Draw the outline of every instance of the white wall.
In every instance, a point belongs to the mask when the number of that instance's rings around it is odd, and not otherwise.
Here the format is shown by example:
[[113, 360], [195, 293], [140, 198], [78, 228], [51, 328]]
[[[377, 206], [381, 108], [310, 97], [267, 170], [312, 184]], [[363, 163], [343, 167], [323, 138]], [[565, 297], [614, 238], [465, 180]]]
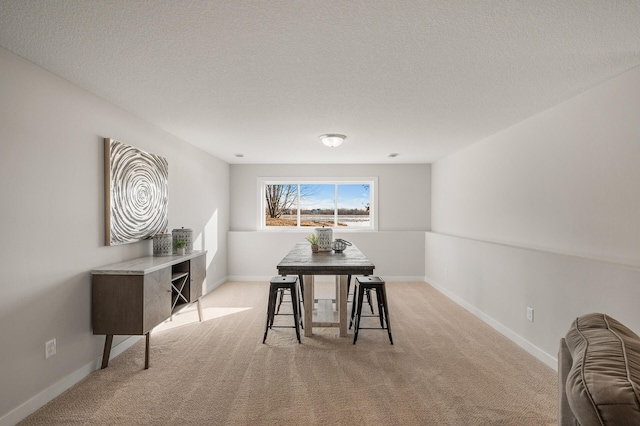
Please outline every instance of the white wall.
[[[195, 248], [209, 250], [207, 287], [211, 289], [226, 277], [226, 237], [229, 226], [229, 165], [3, 49], [0, 50], [0, 235], [0, 388], [0, 424], [12, 424], [91, 371], [102, 354], [104, 336], [93, 336], [91, 329], [90, 306], [91, 285], [90, 270], [96, 267], [153, 253], [151, 241], [112, 247], [104, 246], [103, 137], [112, 137], [149, 152], [166, 157], [169, 164], [169, 230], [182, 226], [192, 228], [197, 239]], [[44, 360], [44, 342], [53, 338], [57, 339], [57, 356]], [[115, 343], [123, 342], [124, 338], [116, 338]]]
[[[576, 316], [593, 311], [603, 311], [621, 320], [640, 333], [640, 312], [637, 308], [640, 261], [640, 184], [640, 69], [634, 69], [524, 122], [435, 163], [432, 172], [432, 231], [426, 235], [426, 275], [429, 282], [495, 323], [547, 355], [540, 357], [548, 363], [556, 356], [557, 343]], [[535, 308], [535, 322], [527, 323], [525, 317], [526, 306]]]
[[376, 274], [391, 280], [424, 280], [424, 232], [430, 229], [430, 210], [431, 166], [424, 164], [408, 164], [404, 165], [231, 165], [231, 220], [229, 236], [229, 279], [260, 280], [268, 278], [277, 273], [276, 266], [296, 241], [301, 241], [310, 231], [257, 232], [258, 216], [258, 177], [378, 177], [378, 232], [362, 232], [334, 231], [334, 236], [354, 242], [376, 265]]

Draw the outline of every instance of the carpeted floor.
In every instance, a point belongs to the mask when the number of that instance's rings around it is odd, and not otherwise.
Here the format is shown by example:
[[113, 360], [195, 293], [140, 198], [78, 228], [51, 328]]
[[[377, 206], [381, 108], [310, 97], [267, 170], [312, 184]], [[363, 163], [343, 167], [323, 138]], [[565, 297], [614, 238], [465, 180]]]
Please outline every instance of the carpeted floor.
[[[338, 338], [338, 328], [314, 329], [314, 336], [297, 343], [293, 329], [278, 328], [269, 332], [267, 344], [262, 344], [268, 287], [267, 282], [228, 282], [203, 298], [205, 321], [198, 323], [195, 309], [190, 308], [155, 330], [151, 336], [151, 369], [144, 370], [144, 339], [112, 361], [107, 369], [97, 371], [23, 421], [21, 425], [338, 425], [552, 425], [557, 423], [557, 396], [556, 373], [427, 284], [394, 282], [387, 284], [394, 345], [390, 344], [385, 330], [361, 330], [357, 345], [353, 345], [351, 331], [348, 338]], [[289, 323], [292, 317], [280, 316], [278, 322]]]

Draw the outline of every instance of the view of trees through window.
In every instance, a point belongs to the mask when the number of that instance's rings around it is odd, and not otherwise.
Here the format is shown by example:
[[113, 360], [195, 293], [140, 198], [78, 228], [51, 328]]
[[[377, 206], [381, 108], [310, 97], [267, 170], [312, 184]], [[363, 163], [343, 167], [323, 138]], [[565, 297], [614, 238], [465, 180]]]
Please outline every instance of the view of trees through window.
[[265, 185], [265, 227], [302, 227], [339, 226], [367, 228], [371, 226], [371, 217], [370, 213], [371, 201], [371, 183], [282, 183]]

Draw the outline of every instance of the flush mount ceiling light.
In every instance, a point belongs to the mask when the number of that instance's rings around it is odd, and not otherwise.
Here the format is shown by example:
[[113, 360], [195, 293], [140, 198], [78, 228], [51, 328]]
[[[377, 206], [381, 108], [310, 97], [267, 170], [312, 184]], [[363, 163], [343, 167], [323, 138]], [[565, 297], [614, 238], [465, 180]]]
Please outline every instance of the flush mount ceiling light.
[[323, 143], [325, 145], [329, 147], [336, 147], [342, 144], [343, 142], [346, 138], [346, 136], [341, 134], [324, 134], [319, 137], [319, 138]]

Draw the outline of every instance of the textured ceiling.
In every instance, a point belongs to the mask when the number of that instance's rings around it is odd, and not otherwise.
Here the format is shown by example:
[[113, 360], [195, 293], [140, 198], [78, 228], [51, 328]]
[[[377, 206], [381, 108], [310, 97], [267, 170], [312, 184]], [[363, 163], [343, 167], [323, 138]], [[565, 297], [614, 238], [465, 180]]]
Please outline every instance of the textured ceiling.
[[[428, 163], [496, 133], [640, 64], [640, 1], [608, 0], [397, 1], [295, 0], [163, 0], [0, 0], [0, 45], [230, 163]], [[326, 148], [316, 139], [323, 133], [344, 133], [349, 138], [339, 148]]]

